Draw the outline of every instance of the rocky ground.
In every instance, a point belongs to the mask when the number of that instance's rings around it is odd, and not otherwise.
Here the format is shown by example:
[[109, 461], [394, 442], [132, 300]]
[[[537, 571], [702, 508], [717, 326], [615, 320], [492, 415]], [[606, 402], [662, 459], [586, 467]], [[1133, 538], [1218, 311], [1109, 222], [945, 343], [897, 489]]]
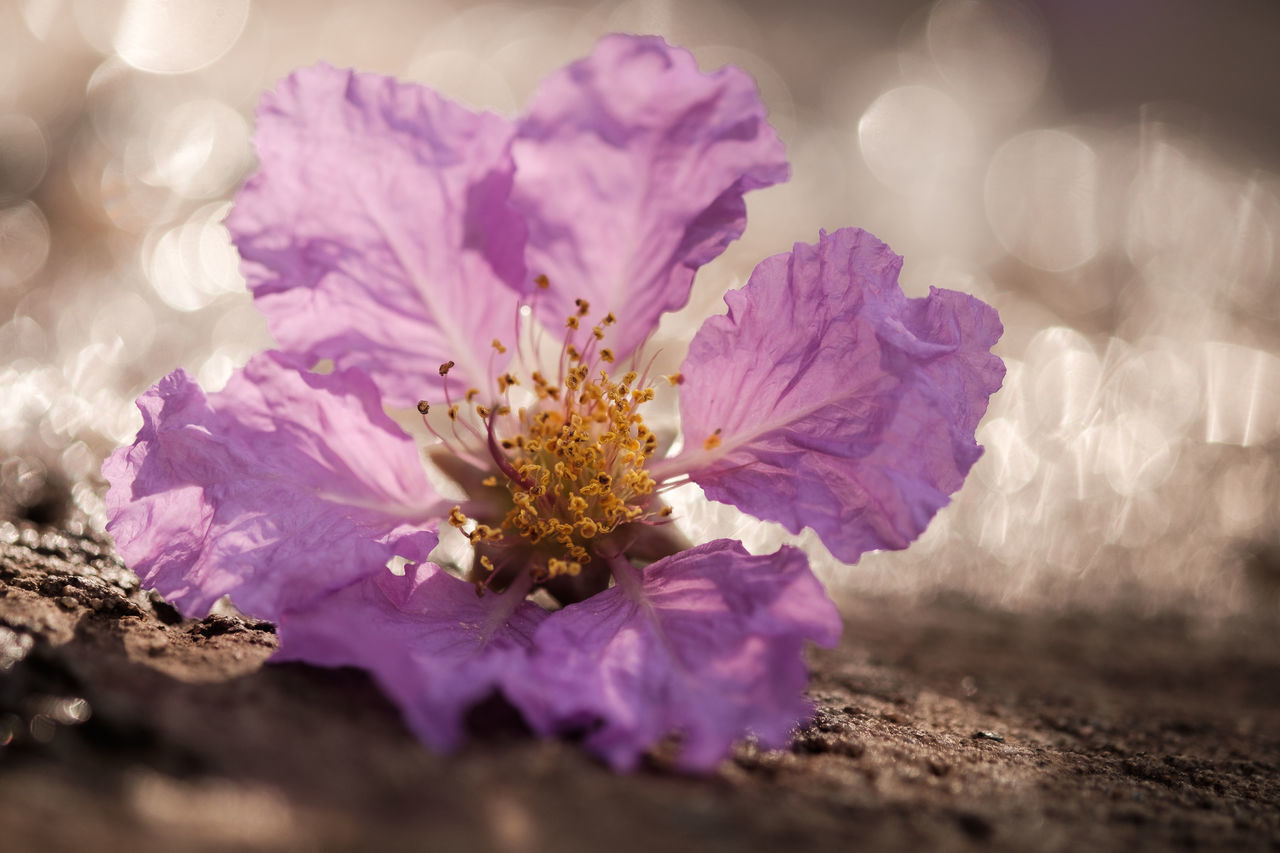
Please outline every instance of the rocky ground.
[[789, 751], [763, 752], [746, 746], [709, 779], [671, 773], [659, 757], [635, 775], [613, 775], [568, 743], [532, 740], [496, 706], [476, 715], [477, 739], [457, 756], [431, 755], [403, 730], [395, 711], [361, 672], [265, 664], [276, 642], [270, 625], [221, 616], [190, 622], [144, 591], [102, 541], [70, 531], [0, 521], [0, 845], [5, 851], [368, 850], [1086, 850], [1200, 849], [1280, 850], [1280, 645], [1276, 622], [1257, 617], [1209, 629], [1178, 619], [1139, 619], [1122, 614], [1037, 617], [980, 611], [953, 603], [846, 602], [847, 633], [840, 649], [815, 655], [812, 694], [820, 710]]

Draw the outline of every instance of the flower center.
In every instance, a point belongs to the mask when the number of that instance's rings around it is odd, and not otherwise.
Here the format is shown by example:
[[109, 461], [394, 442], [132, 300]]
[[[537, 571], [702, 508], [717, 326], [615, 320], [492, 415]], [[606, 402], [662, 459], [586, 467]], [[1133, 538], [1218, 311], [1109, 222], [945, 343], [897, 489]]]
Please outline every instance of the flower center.
[[546, 572], [551, 577], [563, 574], [576, 575], [591, 558], [590, 541], [609, 535], [625, 524], [643, 518], [656, 483], [645, 469], [645, 461], [658, 445], [657, 436], [646, 427], [638, 409], [654, 397], [654, 389], [633, 387], [638, 375], [632, 370], [616, 381], [605, 369], [592, 380], [587, 365], [577, 364], [566, 373], [562, 395], [535, 373], [533, 379], [543, 404], [533, 412], [523, 409], [518, 412], [519, 431], [501, 442], [501, 449], [512, 451], [508, 461], [517, 476], [506, 481], [513, 505], [502, 522], [499, 535], [520, 537], [531, 545], [555, 543], [564, 556], [549, 558]]
[[[568, 318], [554, 383], [539, 370], [530, 371], [525, 382], [509, 372], [495, 377], [499, 400], [489, 405], [477, 405], [478, 389], [467, 390], [464, 404], [450, 402], [448, 414], [456, 443], [441, 437], [451, 458], [433, 457], [469, 491], [470, 499], [453, 510], [448, 521], [468, 537], [477, 554], [471, 575], [481, 591], [486, 587], [505, 588], [520, 571], [528, 571], [539, 585], [580, 576], [596, 555], [617, 555], [638, 539], [659, 539], [645, 530], [667, 522], [672, 511], [655, 496], [656, 483], [645, 464], [659, 446], [658, 436], [647, 427], [639, 409], [656, 397], [655, 388], [633, 368], [615, 376], [613, 353], [600, 345], [615, 317], [606, 315], [580, 348], [575, 342], [588, 303], [578, 299], [578, 314]], [[516, 405], [511, 400], [522, 393], [527, 405]], [[447, 390], [449, 363], [441, 367]], [[459, 431], [459, 423], [473, 438], [468, 442]], [[493, 341], [495, 351], [507, 352], [499, 341]], [[430, 407], [424, 402], [418, 408], [425, 416]], [[604, 567], [597, 574], [607, 583]]]

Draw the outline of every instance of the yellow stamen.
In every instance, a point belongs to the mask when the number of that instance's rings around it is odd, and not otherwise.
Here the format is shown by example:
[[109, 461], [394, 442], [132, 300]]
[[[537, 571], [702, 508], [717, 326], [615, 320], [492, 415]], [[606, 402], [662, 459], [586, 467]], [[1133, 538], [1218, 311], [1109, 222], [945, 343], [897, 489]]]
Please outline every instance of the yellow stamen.
[[[514, 410], [500, 397], [490, 405], [478, 405], [479, 389], [467, 389], [466, 400], [491, 433], [489, 448], [500, 471], [479, 481], [486, 489], [502, 489], [511, 498], [504, 511], [472, 520], [457, 506], [449, 513], [449, 523], [464, 531], [474, 546], [484, 543], [489, 555], [476, 555], [476, 572], [495, 573], [494, 563], [524, 566], [537, 583], [581, 573], [593, 560], [593, 548], [616, 547], [608, 538], [624, 525], [670, 518], [671, 510], [653, 497], [657, 484], [645, 467], [660, 441], [645, 424], [640, 407], [656, 398], [656, 390], [633, 369], [616, 378], [609, 372], [617, 354], [607, 347], [585, 353], [566, 338], [562, 374], [550, 379], [539, 370], [524, 374], [525, 382], [508, 371], [493, 378], [502, 396], [518, 383], [531, 386], [533, 400]], [[591, 309], [586, 300], [575, 300], [577, 314], [565, 318], [568, 329], [577, 330]], [[590, 331], [600, 341], [616, 318], [611, 312]], [[483, 500], [491, 507], [501, 493], [487, 492]], [[449, 418], [458, 419], [459, 405], [449, 406]], [[496, 338], [492, 347], [501, 354], [506, 348]], [[507, 549], [522, 549], [505, 558], [498, 555]], [[443, 376], [453, 365], [440, 365]], [[424, 400], [419, 408], [425, 415], [428, 404]]]

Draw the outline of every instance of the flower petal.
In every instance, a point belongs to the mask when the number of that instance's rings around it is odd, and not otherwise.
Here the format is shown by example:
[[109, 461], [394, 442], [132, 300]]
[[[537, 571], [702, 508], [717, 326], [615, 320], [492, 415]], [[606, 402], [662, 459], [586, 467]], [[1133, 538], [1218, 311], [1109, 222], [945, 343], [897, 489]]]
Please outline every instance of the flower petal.
[[409, 727], [426, 743], [436, 749], [451, 749], [461, 744], [465, 711], [492, 692], [508, 673], [524, 666], [531, 635], [547, 613], [515, 592], [477, 596], [474, 587], [429, 564], [409, 565], [403, 577], [387, 572], [358, 581], [319, 600], [306, 609], [284, 613], [278, 627], [281, 646], [273, 660], [296, 660], [324, 666], [357, 666], [368, 670], [401, 710]]
[[550, 277], [551, 288], [536, 306], [542, 321], [557, 329], [575, 309], [574, 298], [585, 298], [600, 315], [613, 310], [621, 322], [608, 344], [620, 358], [635, 349], [656, 325], [661, 314], [685, 304], [695, 269], [719, 255], [745, 228], [744, 192], [784, 181], [789, 173], [783, 147], [769, 123], [752, 79], [734, 67], [703, 75], [691, 54], [654, 37], [611, 36], [600, 41], [591, 56], [549, 77], [533, 97], [513, 150], [518, 169], [513, 199], [529, 220], [529, 270]]
[[427, 483], [415, 444], [382, 412], [374, 386], [353, 370], [325, 376], [300, 372], [283, 355], [268, 353], [256, 357], [219, 392], [207, 397], [183, 370], [175, 371], [139, 398], [144, 424], [133, 446], [115, 451], [102, 468], [111, 485], [107, 498], [108, 528], [128, 565], [188, 616], [203, 616], [220, 596], [229, 595], [242, 610], [265, 619], [360, 577], [383, 570], [390, 557], [424, 560], [437, 541], [432, 513], [437, 498]]
[[618, 585], [550, 616], [535, 634], [532, 660], [505, 691], [538, 732], [586, 731], [585, 744], [616, 768], [632, 768], [646, 750], [673, 732], [682, 738], [680, 765], [691, 770], [708, 770], [727, 755], [734, 741], [751, 733], [769, 747], [785, 745], [791, 728], [811, 711], [802, 695], [808, 676], [801, 652], [806, 639], [833, 646], [841, 629], [839, 616], [799, 550], [787, 547], [770, 556], [750, 556], [737, 541], [720, 540], [667, 557], [639, 572], [628, 567], [614, 573]]
[[977, 299], [956, 292], [933, 289], [927, 298], [907, 300], [896, 283], [902, 260], [867, 231], [844, 229], [761, 262], [744, 288], [726, 295], [729, 314], [709, 319], [695, 336], [682, 369], [681, 410], [687, 450], [659, 472], [687, 471], [708, 496], [795, 531], [811, 526], [837, 558], [852, 563], [867, 550], [906, 548], [958, 488], [981, 452], [973, 433], [1004, 373], [1002, 361], [988, 351], [1003, 331], [995, 311]]
[[392, 405], [409, 406], [440, 388], [439, 365], [453, 359], [465, 383], [485, 388], [492, 339], [513, 340], [518, 288], [523, 282], [524, 225], [507, 200], [511, 184], [510, 123], [494, 115], [473, 113], [424, 88], [383, 77], [319, 66], [296, 72], [264, 97], [258, 111], [255, 143], [262, 166], [240, 192], [228, 221], [251, 289], [282, 349], [304, 356], [309, 365], [327, 357], [339, 368], [358, 367], [372, 376]]

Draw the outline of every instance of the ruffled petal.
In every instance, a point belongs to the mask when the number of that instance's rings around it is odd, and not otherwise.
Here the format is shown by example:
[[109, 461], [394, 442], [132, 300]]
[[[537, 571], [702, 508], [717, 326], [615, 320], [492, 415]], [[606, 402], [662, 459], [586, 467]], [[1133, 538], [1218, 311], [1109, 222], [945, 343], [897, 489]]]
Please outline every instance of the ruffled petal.
[[138, 399], [144, 422], [133, 446], [116, 450], [102, 469], [111, 486], [107, 496], [108, 529], [127, 564], [188, 616], [203, 616], [217, 599], [228, 594], [242, 610], [266, 620], [360, 577], [381, 571], [393, 556], [422, 561], [436, 545], [437, 498], [428, 484], [414, 443], [381, 411], [375, 387], [354, 370], [324, 376], [300, 371], [284, 356], [271, 352], [256, 357], [219, 392], [208, 397], [183, 370], [173, 372]]
[[657, 324], [660, 315], [685, 304], [695, 270], [720, 254], [745, 228], [744, 192], [784, 181], [789, 174], [783, 147], [769, 123], [752, 79], [734, 67], [703, 75], [691, 54], [654, 37], [611, 36], [601, 41], [590, 56], [549, 77], [534, 95], [513, 149], [518, 169], [513, 199], [529, 220], [529, 272], [548, 275], [552, 287], [538, 302], [539, 317], [555, 329], [575, 310], [574, 299], [588, 299], [594, 315], [614, 311], [621, 322], [607, 342], [620, 358], [635, 349]]
[[687, 451], [657, 470], [664, 475], [686, 470], [711, 499], [729, 503], [760, 518], [780, 522], [793, 533], [810, 526], [838, 559], [853, 563], [866, 550], [906, 548], [958, 488], [981, 453], [973, 432], [1004, 375], [1003, 362], [989, 351], [1003, 331], [995, 310], [962, 293], [933, 289], [927, 298], [907, 300], [896, 283], [902, 260], [867, 231], [844, 229], [761, 262], [744, 288], [727, 294], [728, 315], [709, 318], [695, 336], [682, 369], [681, 412]]
[[453, 577], [431, 564], [410, 565], [402, 577], [387, 572], [360, 580], [315, 602], [308, 608], [284, 613], [278, 627], [281, 646], [273, 660], [296, 660], [324, 666], [356, 666], [366, 669], [400, 708], [409, 727], [428, 745], [441, 750], [457, 747], [462, 740], [465, 711], [494, 691], [509, 673], [524, 668], [531, 636], [548, 613], [514, 592], [477, 597], [474, 586]]
[[295, 72], [264, 97], [258, 111], [255, 144], [262, 165], [238, 195], [227, 224], [240, 251], [247, 281], [281, 348], [309, 360], [331, 359], [338, 368], [358, 367], [373, 377], [391, 405], [406, 406], [439, 391], [439, 365], [455, 360], [461, 383], [486, 388], [490, 355], [499, 367], [506, 361], [488, 348], [494, 337], [512, 343], [519, 287], [523, 286], [524, 225], [508, 202], [513, 168], [509, 151], [513, 126], [497, 116], [470, 112], [425, 88], [383, 77], [319, 66]]
[[690, 770], [708, 770], [727, 755], [734, 741], [753, 733], [768, 747], [785, 745], [792, 727], [812, 710], [802, 695], [808, 676], [802, 653], [806, 639], [833, 646], [842, 630], [839, 616], [799, 550], [787, 547], [770, 556], [750, 556], [737, 541], [719, 540], [670, 556], [642, 570], [615, 571], [618, 585], [551, 615], [534, 634], [534, 652], [527, 668], [515, 674], [505, 691], [535, 729], [543, 733], [584, 732], [586, 746], [616, 768], [632, 768], [645, 751], [672, 733], [681, 738], [679, 765]]

